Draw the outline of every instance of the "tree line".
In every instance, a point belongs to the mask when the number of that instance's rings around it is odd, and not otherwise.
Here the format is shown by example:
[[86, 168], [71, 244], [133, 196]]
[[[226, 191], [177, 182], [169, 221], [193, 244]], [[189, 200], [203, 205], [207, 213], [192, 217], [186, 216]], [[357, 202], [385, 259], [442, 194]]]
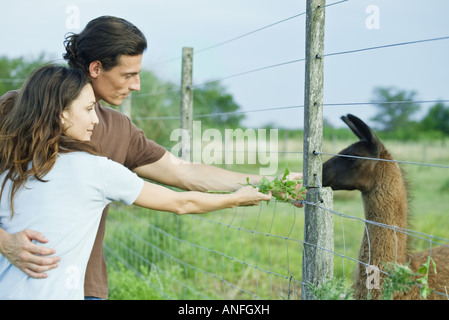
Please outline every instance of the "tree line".
[[[180, 92], [179, 85], [160, 79], [154, 72], [143, 69], [140, 74], [141, 84], [141, 92], [132, 92], [131, 99], [132, 110], [131, 117], [134, 123], [145, 132], [147, 136], [164, 146], [173, 145], [169, 135], [179, 126], [180, 102]], [[221, 114], [217, 116], [200, 118], [202, 129], [213, 128], [221, 129], [242, 127], [241, 122], [246, 116], [242, 113], [233, 113], [241, 108], [234, 100], [233, 96], [227, 92], [225, 87], [218, 82], [212, 82], [194, 90], [194, 114], [198, 115], [214, 113]], [[0, 57], [0, 96], [8, 91], [19, 89], [28, 75], [35, 69], [52, 61], [45, 54], [41, 54], [37, 58], [29, 59], [22, 57], [14, 58]], [[121, 108], [116, 106], [110, 106], [117, 109]]]
[[[373, 96], [372, 103], [376, 106], [377, 112], [371, 119], [365, 119], [373, 122], [373, 127], [378, 135], [383, 139], [392, 139], [406, 141], [429, 140], [439, 140], [449, 138], [449, 105], [438, 101], [432, 103], [428, 106], [427, 113], [419, 119], [417, 115], [423, 107], [423, 103], [419, 103], [417, 99], [417, 92], [391, 87], [376, 87], [373, 91]], [[342, 129], [336, 129], [326, 120], [325, 125], [324, 135], [328, 137], [348, 137], [352, 135], [346, 128]]]
[[[365, 119], [372, 121], [377, 132], [383, 139], [411, 140], [446, 139], [449, 135], [449, 105], [442, 102], [436, 102], [429, 106], [427, 113], [419, 120], [416, 116], [423, 106], [416, 100], [417, 92], [390, 87], [378, 87], [373, 90], [373, 97], [372, 101], [378, 111], [372, 119]], [[152, 71], [143, 69], [141, 73], [141, 92], [132, 93], [132, 119], [147, 135], [162, 145], [171, 145], [170, 134], [175, 129], [179, 127], [179, 112], [180, 98], [179, 85], [161, 79]], [[222, 129], [227, 128], [243, 128], [242, 122], [245, 118], [245, 113], [237, 113], [241, 108], [234, 100], [233, 96], [218, 82], [212, 82], [194, 90], [194, 115], [211, 114], [221, 114], [216, 116], [204, 117], [199, 118], [203, 129], [212, 128]], [[0, 57], [0, 96], [8, 91], [20, 88], [24, 80], [31, 71], [45, 64], [50, 60], [44, 53], [33, 59]], [[325, 120], [324, 137], [352, 137], [351, 133], [345, 128], [334, 128]], [[283, 136], [292, 134], [296, 136], [299, 130], [285, 130], [281, 128], [276, 128], [284, 131]]]

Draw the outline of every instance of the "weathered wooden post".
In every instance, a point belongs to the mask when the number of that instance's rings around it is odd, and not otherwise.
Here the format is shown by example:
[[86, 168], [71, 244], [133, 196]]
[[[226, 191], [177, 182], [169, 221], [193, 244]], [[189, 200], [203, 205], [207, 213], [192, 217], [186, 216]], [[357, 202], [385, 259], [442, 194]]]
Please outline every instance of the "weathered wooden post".
[[181, 145], [181, 158], [187, 161], [191, 160], [190, 158], [192, 146], [193, 114], [193, 84], [192, 80], [193, 76], [193, 48], [185, 47], [182, 50], [182, 68], [181, 91], [181, 108], [180, 125], [182, 130]]
[[312, 204], [316, 204], [324, 208], [332, 209], [332, 189], [321, 187], [322, 175], [322, 159], [321, 155], [322, 147], [323, 115], [324, 51], [325, 0], [307, 0], [306, 35], [305, 99], [304, 104], [304, 161], [303, 165], [304, 185], [308, 190], [306, 197], [304, 243], [302, 278], [303, 283], [301, 297], [305, 300], [315, 299], [308, 286], [318, 286], [328, 278], [333, 277], [333, 216], [327, 211]]

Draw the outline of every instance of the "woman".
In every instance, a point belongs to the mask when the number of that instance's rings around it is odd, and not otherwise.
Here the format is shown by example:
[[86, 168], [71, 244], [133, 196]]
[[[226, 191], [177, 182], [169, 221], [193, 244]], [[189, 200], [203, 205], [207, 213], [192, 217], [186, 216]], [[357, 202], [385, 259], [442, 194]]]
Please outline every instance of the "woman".
[[1, 185], [0, 216], [0, 227], [11, 233], [28, 228], [41, 231], [50, 240], [46, 245], [53, 247], [61, 260], [58, 267], [48, 272], [48, 277], [43, 279], [31, 278], [0, 255], [0, 299], [84, 299], [83, 285], [86, 266], [93, 244], [103, 208], [113, 200], [159, 210], [181, 214], [209, 212], [223, 208], [246, 205], [255, 205], [262, 201], [268, 201], [271, 196], [265, 195], [250, 187], [245, 187], [231, 194], [207, 194], [196, 192], [175, 192], [164, 187], [146, 182], [121, 165], [98, 155], [100, 150], [89, 141], [98, 119], [94, 109], [95, 99], [92, 87], [81, 71], [55, 66], [45, 66], [31, 74], [21, 90], [20, 95], [0, 126], [0, 181]]

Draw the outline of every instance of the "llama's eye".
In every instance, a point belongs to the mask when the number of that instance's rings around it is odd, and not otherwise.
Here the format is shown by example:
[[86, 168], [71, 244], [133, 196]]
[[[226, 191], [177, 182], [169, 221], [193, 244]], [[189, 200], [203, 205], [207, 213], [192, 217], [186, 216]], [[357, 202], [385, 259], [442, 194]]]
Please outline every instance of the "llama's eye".
[[349, 155], [345, 157], [345, 160], [349, 162], [353, 162], [357, 160], [358, 159], [351, 156], [350, 157]]

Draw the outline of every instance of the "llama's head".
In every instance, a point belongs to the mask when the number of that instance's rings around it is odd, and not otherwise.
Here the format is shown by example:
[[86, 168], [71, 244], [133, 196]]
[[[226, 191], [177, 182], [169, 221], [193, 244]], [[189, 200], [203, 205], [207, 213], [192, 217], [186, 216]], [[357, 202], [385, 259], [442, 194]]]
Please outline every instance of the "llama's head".
[[345, 157], [350, 156], [374, 158], [379, 158], [384, 148], [381, 142], [372, 130], [361, 120], [354, 115], [348, 114], [347, 116], [343, 116], [342, 119], [360, 140], [346, 148], [339, 153], [342, 156], [335, 156], [327, 161], [323, 165], [323, 186], [330, 187], [334, 190], [359, 190], [363, 192], [367, 191], [371, 188], [374, 179], [372, 179], [377, 161], [351, 157]]

